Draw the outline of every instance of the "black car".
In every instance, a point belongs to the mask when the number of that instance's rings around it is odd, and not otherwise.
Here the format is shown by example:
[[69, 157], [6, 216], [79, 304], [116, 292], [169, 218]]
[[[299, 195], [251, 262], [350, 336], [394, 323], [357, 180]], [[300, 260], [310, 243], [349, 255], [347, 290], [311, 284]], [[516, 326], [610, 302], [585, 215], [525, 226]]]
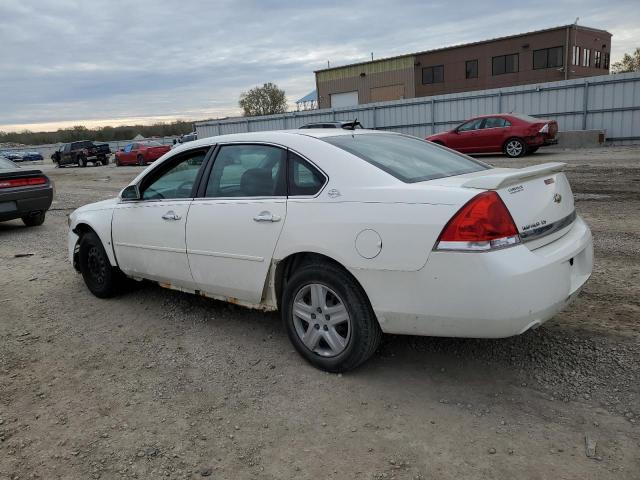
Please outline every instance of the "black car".
[[100, 164], [105, 165], [109, 163], [111, 152], [108, 143], [95, 143], [87, 140], [68, 143], [61, 145], [55, 153], [51, 157], [54, 163], [59, 166], [74, 165], [86, 167], [88, 162], [92, 162], [96, 166]]
[[37, 226], [42, 224], [45, 219], [46, 211], [50, 208], [53, 197], [53, 185], [49, 178], [40, 170], [31, 168], [21, 168], [13, 162], [5, 158], [0, 157], [0, 221], [6, 221], [21, 218], [26, 226]]
[[350, 121], [334, 121], [318, 122], [308, 123], [298, 128], [303, 129], [313, 129], [336, 128], [340, 128], [344, 129], [353, 130], [357, 128], [364, 128], [360, 122], [356, 120]]

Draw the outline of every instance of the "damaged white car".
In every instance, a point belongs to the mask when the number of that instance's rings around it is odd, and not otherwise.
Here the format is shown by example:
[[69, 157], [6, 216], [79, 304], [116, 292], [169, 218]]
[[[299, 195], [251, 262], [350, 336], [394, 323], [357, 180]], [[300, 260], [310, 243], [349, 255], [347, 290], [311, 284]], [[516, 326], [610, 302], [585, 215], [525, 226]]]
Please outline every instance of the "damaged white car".
[[518, 169], [493, 168], [469, 157], [411, 136], [365, 130], [307, 130], [247, 133], [201, 139], [172, 150], [141, 173], [117, 198], [84, 206], [71, 214], [68, 241], [70, 258], [92, 292], [99, 297], [111, 297], [126, 284], [126, 277], [155, 281], [162, 286], [264, 310], [279, 310], [293, 345], [309, 362], [323, 369], [336, 372], [356, 368], [374, 353], [383, 333], [462, 337], [505, 337], [519, 334], [548, 320], [574, 298], [591, 274], [593, 261], [591, 232], [574, 209], [573, 195], [560, 162]]

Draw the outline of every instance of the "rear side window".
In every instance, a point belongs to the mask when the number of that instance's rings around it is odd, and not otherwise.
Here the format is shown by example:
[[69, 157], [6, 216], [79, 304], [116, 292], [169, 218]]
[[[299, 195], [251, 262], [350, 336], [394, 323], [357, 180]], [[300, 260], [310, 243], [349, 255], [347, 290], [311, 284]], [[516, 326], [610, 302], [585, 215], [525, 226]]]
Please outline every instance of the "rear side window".
[[284, 196], [286, 191], [285, 168], [285, 150], [274, 146], [264, 145], [239, 144], [222, 146], [216, 156], [206, 189], [205, 197], [263, 197]]
[[493, 128], [498, 128], [510, 126], [510, 123], [506, 120], [502, 118], [494, 117], [490, 117], [485, 119], [484, 129]]
[[324, 175], [298, 155], [289, 151], [289, 167], [288, 177], [289, 189], [289, 196], [301, 196], [316, 195], [321, 189], [325, 183], [325, 179]]
[[487, 165], [462, 155], [444, 149], [429, 142], [405, 135], [383, 134], [362, 134], [325, 137], [323, 140], [360, 158], [406, 183], [411, 183], [459, 175], [489, 169]]

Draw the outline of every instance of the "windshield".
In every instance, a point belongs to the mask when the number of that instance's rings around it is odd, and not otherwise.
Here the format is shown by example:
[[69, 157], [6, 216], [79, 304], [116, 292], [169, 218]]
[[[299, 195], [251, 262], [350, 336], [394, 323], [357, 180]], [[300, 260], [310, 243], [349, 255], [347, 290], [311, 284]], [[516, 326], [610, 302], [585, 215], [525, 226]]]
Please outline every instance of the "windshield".
[[323, 140], [364, 160], [406, 183], [411, 183], [447, 177], [484, 170], [491, 167], [483, 163], [420, 139], [404, 135], [390, 134], [363, 134], [359, 135], [343, 135], [323, 138]]

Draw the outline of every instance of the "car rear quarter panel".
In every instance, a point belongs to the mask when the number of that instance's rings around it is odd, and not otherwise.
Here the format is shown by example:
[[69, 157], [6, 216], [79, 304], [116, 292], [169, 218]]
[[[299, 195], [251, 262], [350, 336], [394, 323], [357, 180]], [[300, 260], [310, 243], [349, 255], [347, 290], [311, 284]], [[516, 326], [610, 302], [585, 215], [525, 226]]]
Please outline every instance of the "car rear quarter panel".
[[[276, 261], [281, 260], [292, 254], [300, 252], [311, 252], [323, 254], [339, 262], [349, 269], [362, 269], [416, 271], [424, 266], [436, 240], [443, 227], [460, 205], [416, 203], [336, 202], [311, 199], [289, 200], [284, 228], [274, 254]], [[366, 258], [359, 253], [356, 244], [357, 236], [365, 230], [372, 230], [378, 234], [380, 242], [380, 252], [373, 258]]]

